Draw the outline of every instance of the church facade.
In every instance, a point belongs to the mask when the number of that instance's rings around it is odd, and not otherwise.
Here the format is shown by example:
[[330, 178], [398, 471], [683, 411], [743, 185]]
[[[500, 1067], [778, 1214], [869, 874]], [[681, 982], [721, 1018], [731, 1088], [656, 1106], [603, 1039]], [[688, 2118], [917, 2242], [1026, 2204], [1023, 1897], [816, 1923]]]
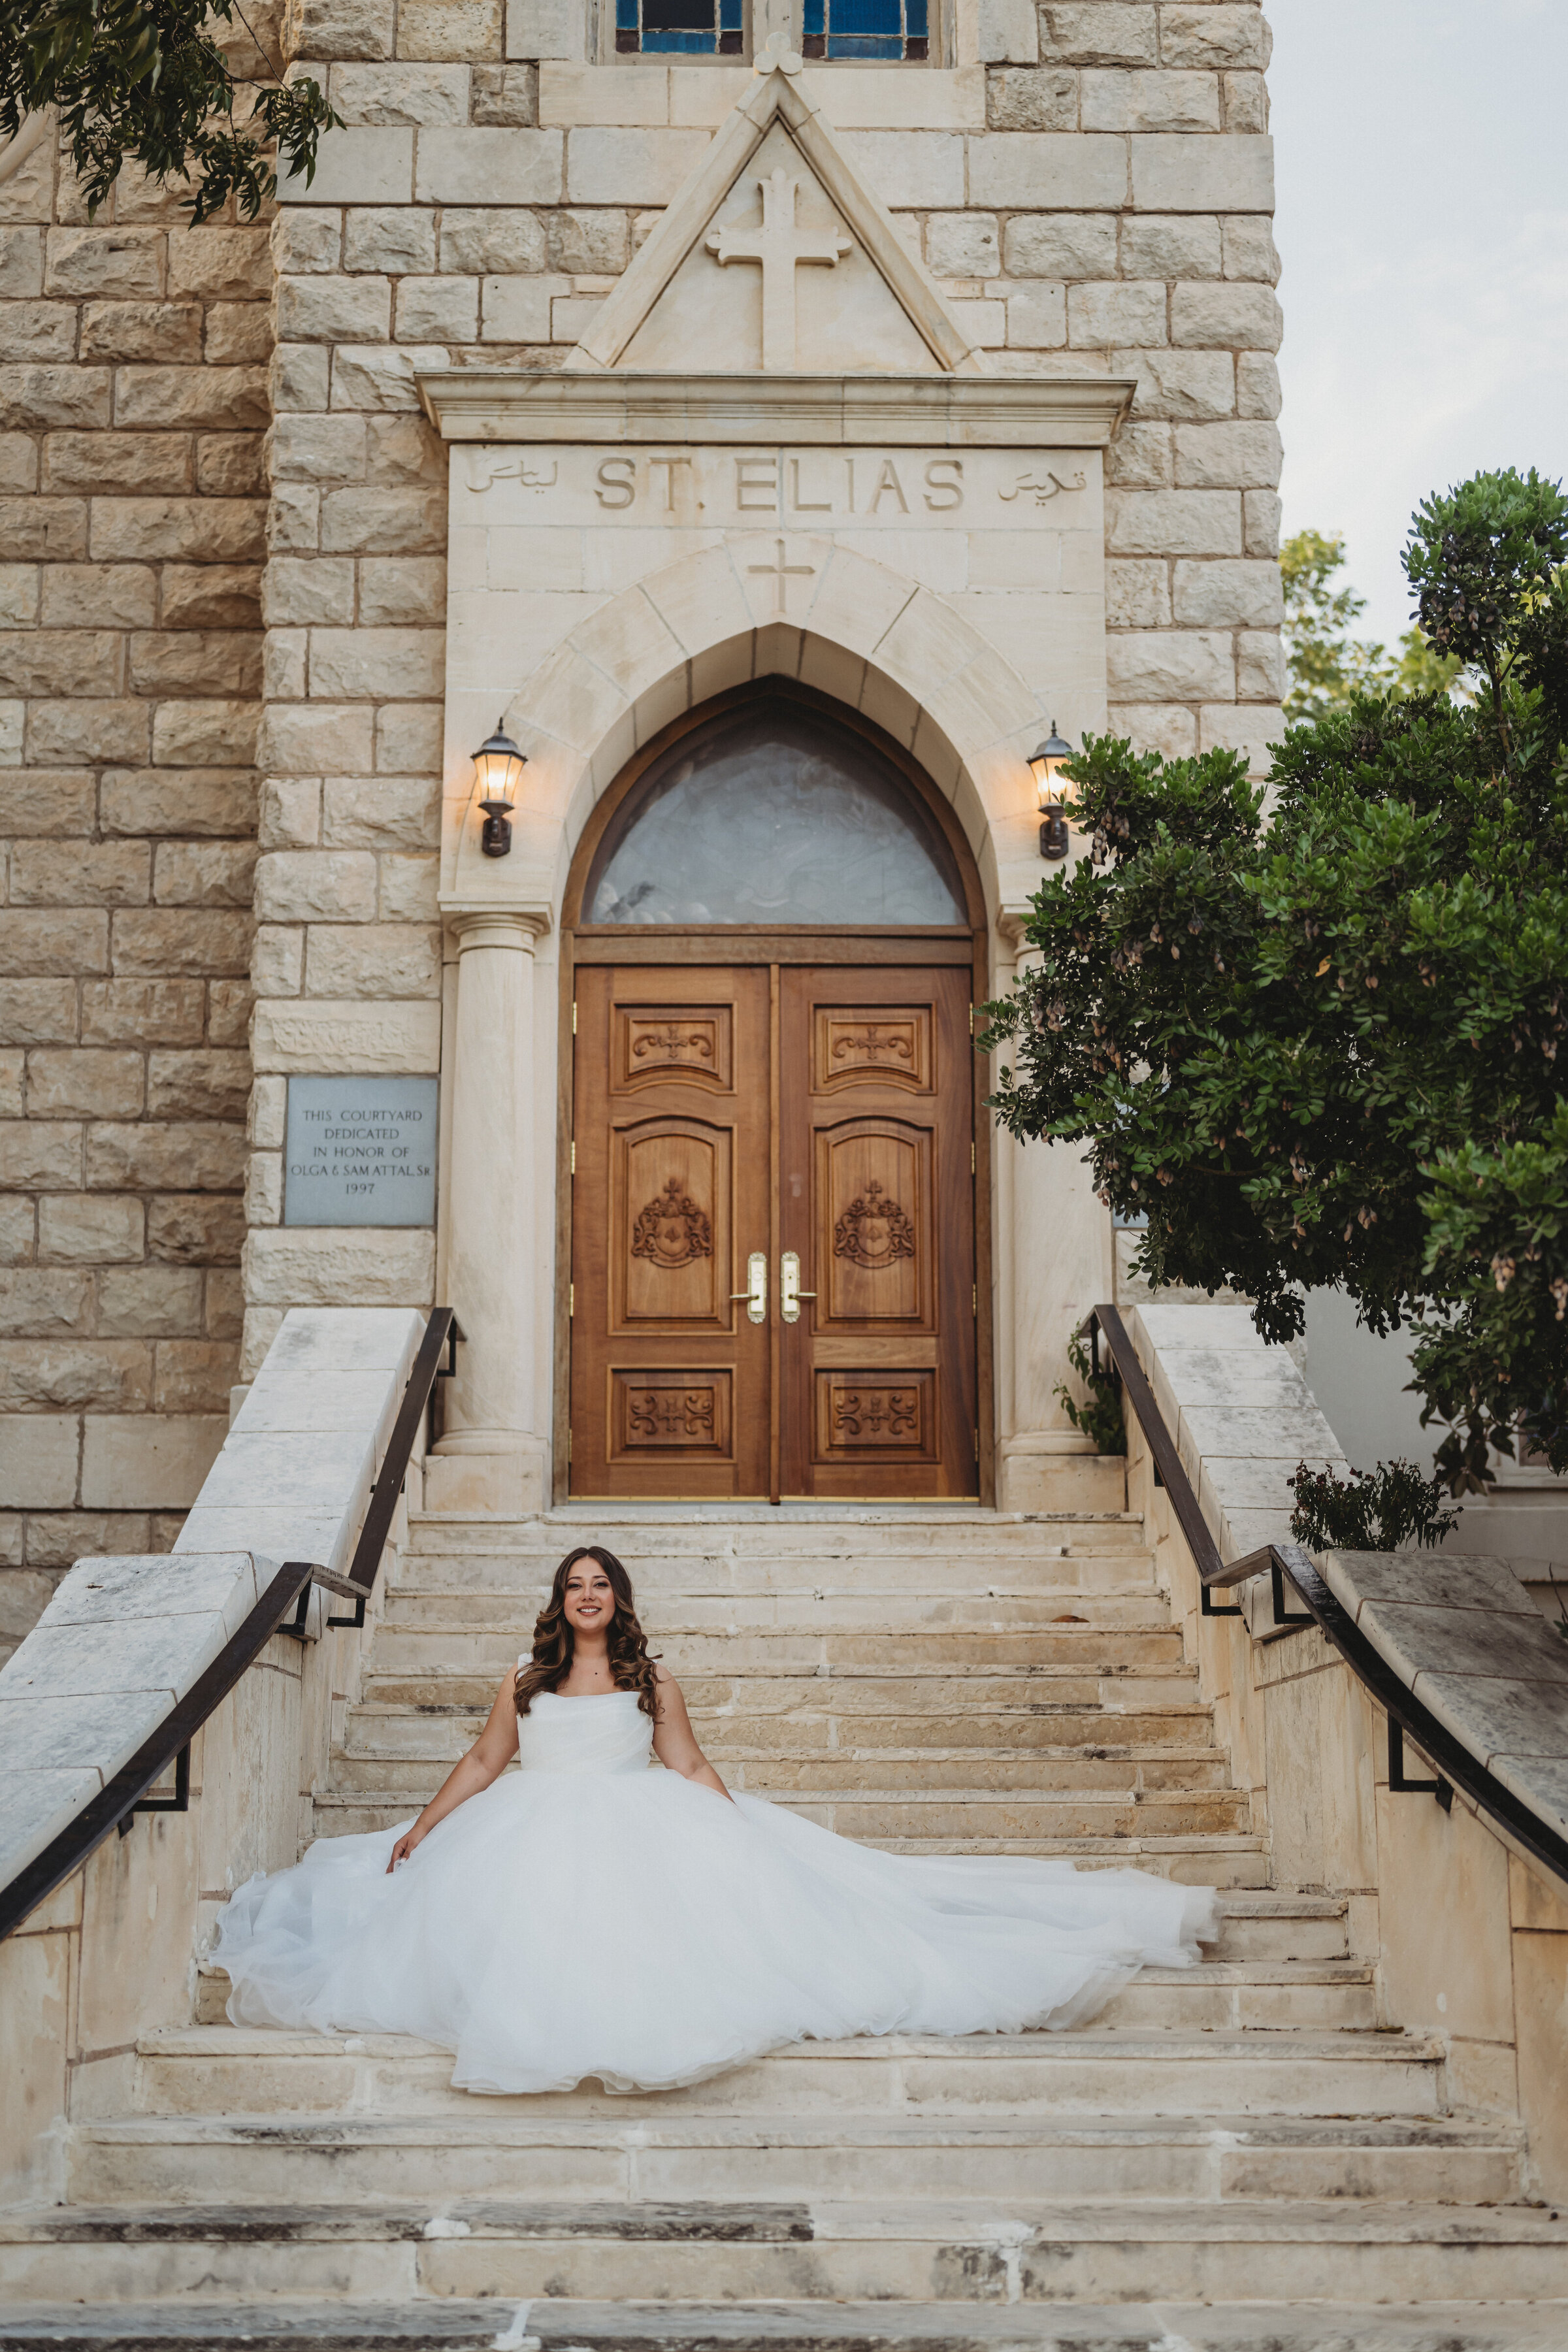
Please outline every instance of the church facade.
[[[1261, 772], [1279, 723], [1277, 309], [1262, 12], [1248, 0], [308, 0], [283, 29], [345, 120], [268, 225], [186, 228], [168, 194], [124, 186], [92, 224], [47, 140], [1, 158], [0, 814], [8, 890], [0, 913], [0, 1528], [12, 1640], [77, 1554], [167, 1541], [289, 1306], [451, 1302], [464, 1333], [425, 1488], [429, 1508], [520, 1514], [574, 1497], [953, 1499], [1047, 1511], [1089, 1500], [1095, 1473], [1055, 1395], [1071, 1328], [1115, 1280], [1110, 1223], [1070, 1156], [996, 1138], [973, 1010], [1008, 985], [1042, 864], [1032, 751], [1109, 727], [1168, 753], [1241, 747]], [[337, 1155], [311, 1186], [312, 1118]]]

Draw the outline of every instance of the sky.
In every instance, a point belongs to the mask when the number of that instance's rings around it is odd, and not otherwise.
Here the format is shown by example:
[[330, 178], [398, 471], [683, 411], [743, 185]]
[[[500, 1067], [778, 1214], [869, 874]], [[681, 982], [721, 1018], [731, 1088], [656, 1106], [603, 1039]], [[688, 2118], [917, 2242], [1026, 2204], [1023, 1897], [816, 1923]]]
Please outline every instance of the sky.
[[1556, 480], [1568, 473], [1568, 0], [1264, 0], [1275, 41], [1269, 80], [1278, 178], [1277, 240], [1281, 257], [1284, 532], [1312, 527], [1346, 538], [1348, 580], [1369, 602], [1359, 631], [1393, 645], [1410, 625], [1409, 598], [1399, 559], [1410, 514], [1424, 496], [1481, 469], [1534, 467]]

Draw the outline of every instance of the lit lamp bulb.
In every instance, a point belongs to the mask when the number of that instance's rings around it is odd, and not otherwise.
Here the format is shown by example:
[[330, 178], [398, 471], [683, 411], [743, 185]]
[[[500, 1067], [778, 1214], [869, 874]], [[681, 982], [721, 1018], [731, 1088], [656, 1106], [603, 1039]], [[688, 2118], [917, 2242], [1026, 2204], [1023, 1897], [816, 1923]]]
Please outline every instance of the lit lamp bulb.
[[513, 740], [504, 731], [504, 713], [495, 731], [472, 757], [479, 787], [479, 803], [486, 814], [480, 843], [483, 855], [495, 858], [509, 855], [511, 845], [511, 820], [526, 759]]
[[1062, 781], [1062, 771], [1074, 755], [1072, 745], [1059, 735], [1053, 718], [1050, 734], [1029, 758], [1028, 764], [1036, 783], [1042, 821], [1039, 837], [1039, 852], [1043, 859], [1058, 862], [1068, 855], [1070, 843], [1067, 811], [1070, 788]]

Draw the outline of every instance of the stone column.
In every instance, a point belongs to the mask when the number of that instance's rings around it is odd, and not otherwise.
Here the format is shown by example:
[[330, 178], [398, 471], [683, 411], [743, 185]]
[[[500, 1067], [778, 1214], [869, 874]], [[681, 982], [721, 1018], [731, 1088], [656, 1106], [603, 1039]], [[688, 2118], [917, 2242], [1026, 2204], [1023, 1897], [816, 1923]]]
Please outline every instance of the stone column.
[[[1004, 1312], [999, 1318], [997, 1504], [1004, 1510], [1057, 1511], [1123, 1508], [1124, 1479], [1121, 1465], [1101, 1468], [1086, 1439], [1072, 1428], [1054, 1391], [1068, 1377], [1068, 1343], [1091, 1306], [1112, 1298], [1111, 1220], [1096, 1197], [1079, 1144], [1023, 1143], [999, 1137], [999, 1211], [1006, 1222], [1007, 1257], [1002, 1266]], [[1039, 953], [1022, 944], [1022, 917], [1007, 915], [1001, 928], [1016, 943], [1016, 973], [1039, 969]]]
[[514, 1515], [543, 1507], [545, 1450], [536, 1379], [541, 1255], [535, 1231], [534, 942], [548, 924], [541, 915], [507, 910], [459, 912], [453, 917], [459, 961], [452, 1061], [451, 1132], [446, 1209], [446, 1295], [463, 1333], [454, 1378], [443, 1386], [444, 1431], [425, 1473], [426, 1508]]

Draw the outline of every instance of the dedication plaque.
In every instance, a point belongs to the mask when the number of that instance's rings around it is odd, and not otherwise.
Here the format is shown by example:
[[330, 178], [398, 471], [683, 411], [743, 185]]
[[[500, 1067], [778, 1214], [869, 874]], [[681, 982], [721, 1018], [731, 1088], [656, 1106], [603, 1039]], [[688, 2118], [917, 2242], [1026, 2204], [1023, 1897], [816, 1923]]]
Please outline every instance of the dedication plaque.
[[302, 1226], [426, 1226], [435, 1222], [438, 1081], [435, 1077], [292, 1076], [288, 1081], [283, 1223]]

